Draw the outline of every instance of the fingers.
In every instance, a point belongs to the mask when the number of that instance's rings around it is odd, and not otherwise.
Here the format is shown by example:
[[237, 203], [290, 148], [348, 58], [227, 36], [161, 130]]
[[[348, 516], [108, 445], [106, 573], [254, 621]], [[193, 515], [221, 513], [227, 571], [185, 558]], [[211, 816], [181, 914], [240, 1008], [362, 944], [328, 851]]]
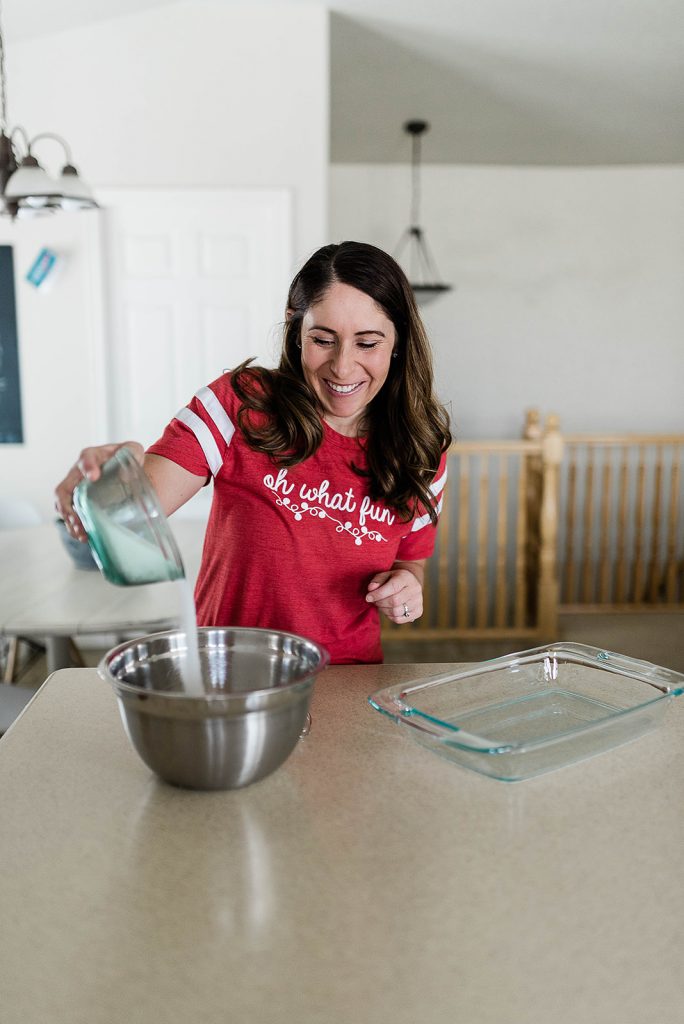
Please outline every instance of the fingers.
[[404, 591], [414, 592], [418, 591], [422, 593], [422, 589], [414, 574], [404, 569], [396, 569], [376, 574], [369, 583], [366, 598], [369, 603], [378, 603], [390, 601]]
[[[100, 475], [100, 467], [123, 445], [119, 443], [88, 447], [81, 452], [77, 461], [55, 489], [55, 508], [58, 514], [64, 520], [68, 533], [76, 539], [83, 541], [87, 540], [87, 534], [73, 506], [73, 491], [84, 477], [94, 482]], [[142, 461], [143, 447], [135, 442], [126, 442], [126, 446], [130, 448], [138, 461]]]
[[[389, 570], [378, 574], [371, 579], [368, 586], [368, 594], [376, 592], [388, 579], [392, 574]], [[367, 600], [371, 599], [367, 596]]]
[[403, 624], [414, 621], [422, 616], [423, 610], [422, 594], [412, 596], [406, 595], [406, 601], [394, 600], [390, 603], [379, 603], [376, 607], [391, 621], [397, 624]]
[[396, 570], [391, 572], [378, 574], [369, 583], [366, 601], [375, 604], [382, 613], [395, 623], [403, 623], [414, 621], [423, 614], [423, 597], [421, 584], [411, 572], [404, 570]]

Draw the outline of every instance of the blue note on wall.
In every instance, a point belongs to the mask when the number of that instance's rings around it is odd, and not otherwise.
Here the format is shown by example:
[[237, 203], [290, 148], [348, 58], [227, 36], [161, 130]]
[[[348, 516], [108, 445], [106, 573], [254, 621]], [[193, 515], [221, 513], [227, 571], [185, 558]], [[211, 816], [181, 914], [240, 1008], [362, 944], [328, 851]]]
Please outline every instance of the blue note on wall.
[[13, 252], [10, 246], [0, 245], [0, 443], [13, 444], [23, 443], [23, 435], [16, 309], [14, 279]]
[[26, 280], [37, 288], [39, 288], [44, 285], [50, 273], [54, 270], [57, 259], [57, 255], [51, 250], [46, 248], [42, 248], [26, 275]]

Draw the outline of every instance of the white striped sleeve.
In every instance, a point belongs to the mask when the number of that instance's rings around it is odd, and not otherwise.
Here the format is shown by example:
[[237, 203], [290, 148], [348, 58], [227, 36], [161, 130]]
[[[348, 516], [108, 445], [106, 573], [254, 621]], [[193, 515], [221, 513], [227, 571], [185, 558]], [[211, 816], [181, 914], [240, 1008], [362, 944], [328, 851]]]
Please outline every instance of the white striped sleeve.
[[196, 412], [191, 407], [184, 407], [177, 413], [175, 418], [185, 424], [192, 432], [201, 448], [212, 475], [215, 477], [222, 467], [224, 459], [220, 446], [205, 419], [205, 415], [216, 428], [228, 448], [235, 432], [235, 426], [214, 392], [208, 387], [202, 387], [194, 396]]
[[[447, 467], [445, 460], [444, 470], [440, 477], [434, 480], [430, 487], [430, 491], [434, 497], [439, 499], [435, 507], [435, 512], [440, 515], [443, 503], [443, 493], [447, 478]], [[413, 523], [411, 532], [416, 532], [431, 524], [431, 516], [428, 513], [416, 518]]]
[[219, 472], [223, 461], [215, 440], [209, 428], [198, 415], [188, 408], [183, 406], [178, 412], [175, 418], [185, 424], [195, 436], [203, 452], [213, 476]]
[[196, 394], [196, 398], [200, 401], [223, 437], [227, 445], [229, 445], [235, 432], [235, 428], [225, 410], [212, 390], [208, 387], [202, 387]]

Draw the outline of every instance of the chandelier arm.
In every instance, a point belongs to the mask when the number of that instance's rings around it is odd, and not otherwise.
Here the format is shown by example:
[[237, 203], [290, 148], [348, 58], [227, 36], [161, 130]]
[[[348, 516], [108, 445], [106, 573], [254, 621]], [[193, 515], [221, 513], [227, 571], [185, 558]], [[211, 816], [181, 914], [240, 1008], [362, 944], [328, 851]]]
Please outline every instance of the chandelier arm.
[[70, 148], [62, 136], [51, 132], [41, 132], [33, 137], [28, 143], [29, 155], [36, 142], [45, 139], [51, 139], [59, 143], [62, 147], [65, 153], [66, 161], [67, 165], [72, 165], [72, 160]]
[[394, 258], [398, 261], [407, 243], [411, 237], [411, 228], [406, 228], [400, 238], [394, 251]]
[[420, 245], [426, 267], [430, 276], [429, 278], [434, 282], [438, 281], [439, 277], [434, 259], [425, 237], [421, 231], [420, 241]]
[[30, 146], [28, 134], [22, 125], [16, 125], [12, 130], [9, 137], [13, 145], [14, 143], [14, 138], [16, 134], [21, 134], [24, 145], [25, 151], [24, 155], [28, 155], [30, 152]]

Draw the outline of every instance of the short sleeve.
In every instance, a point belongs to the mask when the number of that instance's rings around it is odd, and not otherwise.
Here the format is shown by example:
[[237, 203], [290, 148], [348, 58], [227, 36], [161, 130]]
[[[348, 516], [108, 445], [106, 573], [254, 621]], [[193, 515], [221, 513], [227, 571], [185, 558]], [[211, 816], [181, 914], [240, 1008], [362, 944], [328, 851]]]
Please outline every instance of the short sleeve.
[[[420, 509], [412, 522], [410, 532], [401, 541], [398, 549], [397, 560], [404, 561], [417, 560], [430, 557], [434, 550], [437, 527], [431, 520], [429, 513], [425, 512], [421, 513]], [[437, 472], [430, 488], [434, 508], [439, 518], [441, 512], [447, 477], [447, 453], [443, 451]]]
[[180, 409], [165, 429], [160, 439], [147, 449], [148, 453], [162, 456], [174, 462], [195, 475], [215, 477], [223, 466], [236, 428], [237, 400], [230, 384], [230, 377], [227, 373], [209, 385], [200, 389], [186, 406]]

